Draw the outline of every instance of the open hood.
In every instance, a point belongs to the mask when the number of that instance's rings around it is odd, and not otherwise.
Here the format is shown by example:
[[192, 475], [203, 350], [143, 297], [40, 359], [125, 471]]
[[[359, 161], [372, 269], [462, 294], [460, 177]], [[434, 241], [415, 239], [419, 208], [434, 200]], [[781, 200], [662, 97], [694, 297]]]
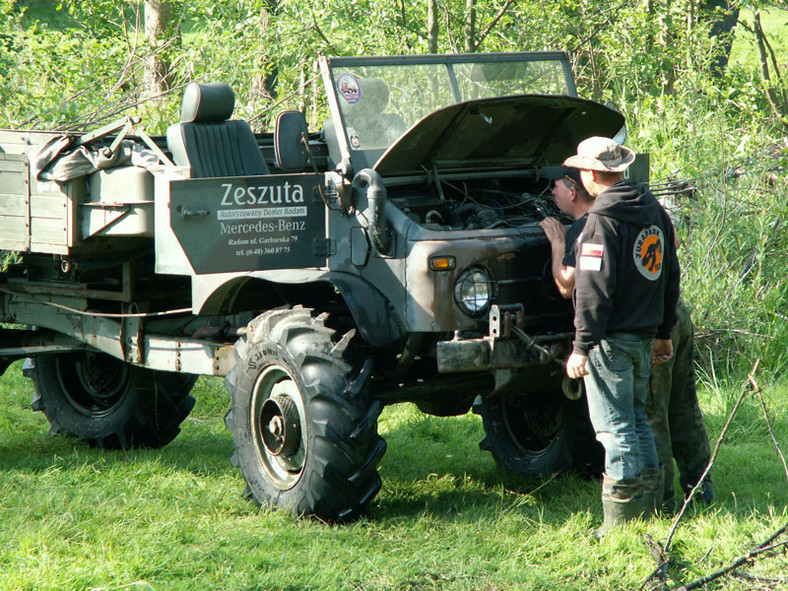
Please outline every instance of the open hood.
[[577, 144], [585, 138], [596, 135], [613, 137], [624, 125], [624, 117], [618, 112], [593, 101], [566, 96], [530, 95], [510, 96], [475, 100], [454, 104], [436, 111], [421, 119], [381, 156], [373, 168], [383, 176], [399, 176], [423, 172], [424, 168], [445, 173], [462, 170], [484, 170], [526, 168], [559, 163], [576, 152]]

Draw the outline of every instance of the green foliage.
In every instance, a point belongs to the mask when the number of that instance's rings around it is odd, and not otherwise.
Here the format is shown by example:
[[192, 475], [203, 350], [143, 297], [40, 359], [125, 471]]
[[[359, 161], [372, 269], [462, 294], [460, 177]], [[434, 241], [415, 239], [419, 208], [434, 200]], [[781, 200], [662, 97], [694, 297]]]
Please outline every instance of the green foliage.
[[[737, 379], [761, 356], [761, 366], [776, 378], [786, 371], [786, 285], [780, 271], [786, 267], [785, 202], [787, 149], [783, 125], [772, 113], [761, 78], [753, 35], [740, 25], [736, 32], [730, 65], [723, 76], [711, 76], [710, 65], [723, 43], [709, 35], [711, 13], [696, 10], [707, 3], [685, 0], [664, 3], [563, 0], [507, 3], [503, 0], [477, 0], [475, 41], [480, 51], [567, 49], [572, 57], [580, 94], [598, 100], [612, 100], [627, 117], [631, 147], [651, 154], [652, 179], [689, 178], [696, 188], [695, 199], [684, 202], [683, 215], [691, 222], [682, 229], [685, 297], [692, 307], [705, 359], [722, 363], [718, 370]], [[169, 49], [171, 95], [140, 105], [143, 60], [146, 54], [140, 4], [110, 1], [53, 3], [0, 1], [0, 127], [78, 128], [98, 125], [123, 114], [140, 113], [150, 133], [162, 133], [179, 115], [181, 88], [191, 80], [229, 82], [237, 94], [236, 116], [249, 120], [257, 131], [269, 129], [273, 118], [281, 109], [305, 109], [314, 130], [320, 127], [326, 110], [315, 87], [319, 82], [315, 64], [317, 55], [426, 53], [426, 2], [339, 0], [314, 4], [293, 0], [198, 0], [175, 4], [183, 40]], [[445, 0], [439, 3], [439, 51], [463, 51], [467, 17], [465, 0]], [[761, 9], [764, 27], [778, 56], [788, 51], [788, 11], [747, 1], [744, 8]], [[741, 20], [751, 22], [753, 13], [743, 10]]]

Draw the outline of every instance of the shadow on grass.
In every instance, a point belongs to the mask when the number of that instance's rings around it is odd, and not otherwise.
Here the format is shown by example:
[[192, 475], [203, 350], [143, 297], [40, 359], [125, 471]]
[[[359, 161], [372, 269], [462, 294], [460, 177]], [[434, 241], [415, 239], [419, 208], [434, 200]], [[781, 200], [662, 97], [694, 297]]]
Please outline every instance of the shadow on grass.
[[[479, 449], [478, 442], [485, 436], [479, 420], [472, 415], [450, 418], [435, 417], [413, 413], [383, 423], [382, 434], [389, 444], [379, 468], [383, 483], [381, 493], [372, 501], [369, 515], [373, 520], [412, 519], [426, 514], [443, 521], [472, 521], [503, 512], [514, 512], [543, 523], [559, 525], [574, 515], [590, 511], [597, 520], [601, 514], [598, 478], [587, 479], [568, 473], [532, 478], [500, 470], [489, 452]], [[18, 471], [38, 473], [96, 468], [97, 473], [112, 467], [153, 462], [173, 470], [198, 476], [229, 475], [238, 480], [238, 495], [242, 497], [244, 485], [241, 472], [230, 463], [233, 446], [231, 433], [225, 430], [220, 418], [201, 414], [184, 422], [183, 431], [172, 443], [160, 449], [121, 451], [96, 449], [68, 436], [50, 437], [46, 435], [46, 422], [42, 415], [17, 411], [10, 417], [12, 424], [0, 431], [0, 473]], [[765, 490], [769, 482], [784, 482], [766, 434], [756, 442], [751, 429], [745, 429], [746, 437], [732, 433], [736, 446], [725, 446], [713, 471], [717, 500], [710, 510], [736, 514], [762, 505], [764, 501], [779, 501], [784, 497], [776, 490]], [[734, 467], [743, 464], [757, 477], [743, 482]], [[712, 415], [710, 421], [713, 426], [721, 418]], [[699, 507], [690, 514], [705, 510]], [[750, 463], [747, 458], [761, 460]]]
[[[493, 516], [502, 510], [524, 511], [533, 517], [547, 506], [550, 521], [556, 523], [566, 520], [574, 511], [583, 511], [597, 500], [596, 484], [568, 474], [536, 479], [500, 471], [488, 452], [478, 449], [479, 433], [475, 424], [458, 427], [443, 423], [446, 419], [424, 417], [397, 427], [384, 434], [390, 445], [379, 467], [383, 483], [382, 491], [371, 503], [369, 517], [374, 520], [418, 518], [427, 512], [435, 518], [445, 521], [475, 520], [483, 516]], [[232, 435], [217, 424], [219, 419], [187, 419], [180, 434], [171, 444], [159, 449], [138, 449], [126, 451], [96, 449], [70, 436], [47, 436], [45, 421], [36, 420], [28, 423], [24, 432], [0, 437], [0, 476], [3, 472], [50, 473], [53, 469], [64, 474], [94, 469], [99, 479], [104, 472], [138, 463], [142, 467], [151, 462], [167, 469], [203, 477], [226, 474], [237, 476], [239, 497], [243, 495], [244, 482], [240, 471], [229, 463], [233, 448]], [[39, 422], [42, 430], [35, 432]]]
[[188, 418], [180, 434], [168, 445], [158, 449], [111, 450], [92, 447], [79, 439], [66, 435], [48, 436], [45, 431], [40, 433], [25, 433], [15, 437], [0, 439], [0, 473], [6, 471], [49, 472], [55, 465], [60, 470], [81, 469], [92, 464], [104, 468], [118, 465], [155, 460], [176, 470], [198, 474], [210, 474], [236, 471], [229, 462], [233, 449], [231, 433], [219, 436], [210, 429], [189, 424]]
[[562, 523], [575, 513], [599, 509], [599, 486], [598, 478], [589, 478], [569, 472], [549, 475], [539, 478], [513, 473], [499, 468], [489, 452], [479, 449], [479, 442], [485, 436], [480, 419], [472, 415], [446, 418], [413, 414], [409, 419], [389, 427], [383, 435], [389, 445], [380, 465], [380, 473], [383, 480], [382, 491], [373, 503], [372, 518], [391, 518], [429, 514], [435, 518], [448, 521], [474, 521], [485, 515], [494, 515], [502, 511], [517, 511], [531, 518], [555, 524]]
[[497, 480], [475, 481], [470, 475], [461, 483], [438, 490], [420, 490], [418, 483], [399, 483], [383, 478], [383, 491], [371, 506], [370, 517], [374, 519], [411, 518], [427, 515], [445, 522], [475, 522], [481, 519], [494, 519], [502, 513], [516, 513], [528, 519], [555, 526], [562, 524], [576, 514], [590, 511], [601, 514], [598, 484], [580, 479], [570, 474], [559, 474], [542, 480], [503, 476]]

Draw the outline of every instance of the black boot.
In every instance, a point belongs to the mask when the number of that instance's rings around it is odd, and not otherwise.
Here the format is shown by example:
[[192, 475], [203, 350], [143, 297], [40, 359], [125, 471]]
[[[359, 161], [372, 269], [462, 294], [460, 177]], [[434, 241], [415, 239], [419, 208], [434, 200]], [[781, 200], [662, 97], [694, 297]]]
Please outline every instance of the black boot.
[[[713, 487], [711, 477], [707, 474], [701, 483], [698, 491], [695, 497], [706, 505], [710, 505], [713, 501], [714, 495]], [[699, 481], [701, 474], [685, 475], [681, 474], [680, 477], [680, 484], [683, 491], [685, 499], [688, 497], [692, 490]]]

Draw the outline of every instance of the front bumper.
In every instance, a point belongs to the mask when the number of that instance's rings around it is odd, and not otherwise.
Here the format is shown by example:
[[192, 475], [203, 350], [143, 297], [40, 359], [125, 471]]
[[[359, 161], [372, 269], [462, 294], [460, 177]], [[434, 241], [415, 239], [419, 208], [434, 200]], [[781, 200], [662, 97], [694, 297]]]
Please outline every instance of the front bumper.
[[553, 363], [563, 363], [570, 351], [572, 334], [566, 333], [554, 333], [530, 337], [522, 328], [522, 305], [493, 306], [490, 312], [489, 335], [479, 338], [463, 338], [458, 331], [452, 340], [438, 342], [436, 351], [438, 371], [444, 373], [475, 372], [508, 369], [524, 369], [536, 365], [547, 365]]

